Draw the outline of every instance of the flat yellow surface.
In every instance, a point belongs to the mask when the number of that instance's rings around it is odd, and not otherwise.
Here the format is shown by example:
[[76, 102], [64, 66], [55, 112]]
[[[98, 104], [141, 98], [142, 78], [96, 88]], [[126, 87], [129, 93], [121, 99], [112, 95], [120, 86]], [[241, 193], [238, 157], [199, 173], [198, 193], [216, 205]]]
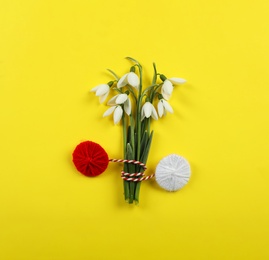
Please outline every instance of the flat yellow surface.
[[[269, 259], [269, 166], [268, 162], [269, 146], [269, 47], [269, 2], [265, 0], [248, 1], [238, 0], [205, 1], [193, 0], [150, 1], [44, 0], [0, 0], [0, 187], [0, 260], [50, 260], [165, 259], [203, 260], [228, 259]], [[72, 151], [79, 142], [89, 140], [97, 142], [105, 148], [111, 158], [122, 158], [122, 131], [120, 126], [114, 126], [112, 118], [101, 118], [106, 108], [89, 90], [99, 84], [108, 82], [111, 78], [106, 69], [111, 68], [121, 75], [127, 71], [130, 65], [125, 56], [134, 57], [143, 64], [146, 84], [152, 76], [152, 62], [156, 62], [159, 71], [165, 75], [186, 78], [188, 83], [175, 88], [171, 101], [175, 113], [153, 123], [155, 134], [148, 163], [149, 173], [153, 172], [159, 160], [170, 153], [177, 153], [188, 159], [192, 168], [192, 176], [189, 184], [176, 193], [165, 192], [152, 180], [142, 184], [140, 206], [129, 205], [124, 202], [122, 183], [120, 176], [121, 165], [111, 164], [104, 174], [96, 178], [87, 178], [77, 172], [72, 163]]]

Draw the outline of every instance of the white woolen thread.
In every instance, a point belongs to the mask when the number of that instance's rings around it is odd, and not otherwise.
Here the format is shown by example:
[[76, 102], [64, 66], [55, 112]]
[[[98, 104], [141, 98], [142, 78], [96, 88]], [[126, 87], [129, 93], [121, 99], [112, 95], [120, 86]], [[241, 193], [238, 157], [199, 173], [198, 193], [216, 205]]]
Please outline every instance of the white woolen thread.
[[188, 183], [191, 173], [190, 166], [187, 160], [181, 156], [175, 154], [171, 154], [163, 158], [159, 163], [156, 168], [155, 176], [156, 180], [156, 181], [159, 185], [159, 186], [168, 191], [175, 191], [180, 189]]

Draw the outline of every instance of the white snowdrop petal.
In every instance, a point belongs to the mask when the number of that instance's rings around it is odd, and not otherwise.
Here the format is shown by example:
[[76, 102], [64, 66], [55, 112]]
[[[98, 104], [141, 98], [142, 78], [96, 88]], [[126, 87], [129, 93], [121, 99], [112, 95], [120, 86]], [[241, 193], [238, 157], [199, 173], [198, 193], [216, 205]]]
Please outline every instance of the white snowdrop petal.
[[97, 86], [93, 88], [89, 91], [92, 92], [96, 92], [98, 90], [99, 86]]
[[159, 163], [156, 168], [155, 177], [156, 181], [159, 185], [159, 186], [168, 191], [175, 191], [180, 189], [185, 186], [188, 182], [191, 174], [190, 166], [187, 160], [181, 156], [175, 154], [171, 154], [166, 157], [163, 158]]
[[124, 110], [128, 116], [129, 115], [131, 114], [131, 102], [129, 98], [127, 98], [126, 102], [124, 104]]
[[168, 80], [165, 80], [162, 87], [163, 90], [166, 94], [171, 95], [173, 91], [173, 87], [172, 83]]
[[111, 107], [104, 112], [103, 117], [109, 116], [109, 115], [113, 113], [116, 107], [117, 106], [112, 106], [114, 107]]
[[162, 100], [163, 105], [165, 109], [166, 110], [171, 113], [173, 113], [173, 109], [169, 103], [165, 100]]
[[101, 104], [102, 103], [107, 99], [109, 92], [107, 92], [107, 93], [101, 96], [99, 96], [99, 100]]
[[107, 105], [111, 105], [109, 106], [113, 105], [116, 105], [116, 100], [119, 95], [118, 93], [117, 95], [116, 95], [110, 99], [107, 103]]
[[186, 82], [186, 80], [182, 78], [172, 77], [173, 78], [169, 78], [169, 79], [172, 83], [176, 85], [177, 84], [182, 84]]
[[127, 94], [123, 93], [125, 94], [119, 94], [116, 99], [116, 104], [122, 104], [126, 101], [128, 97]]
[[151, 116], [152, 110], [152, 104], [150, 102], [146, 102], [143, 107], [145, 117], [148, 118]]
[[121, 107], [122, 106], [117, 106], [114, 112], [113, 117], [114, 123], [116, 124], [120, 121], [122, 117], [123, 111]]
[[159, 116], [160, 117], [164, 116], [163, 115], [164, 110], [163, 105], [161, 99], [158, 103], [157, 107]]
[[161, 89], [161, 91], [162, 95], [165, 100], [169, 100], [171, 96], [172, 95], [169, 95], [162, 90], [164, 89]]
[[118, 89], [119, 88], [123, 87], [127, 84], [126, 79], [128, 75], [128, 73], [124, 75], [123, 75], [119, 80], [117, 84]]
[[152, 111], [151, 115], [153, 119], [158, 120], [158, 115], [156, 110], [154, 106], [152, 104]]
[[130, 86], [131, 85], [133, 87], [138, 88], [139, 84], [139, 78], [134, 72], [130, 72], [129, 74], [128, 72], [127, 79], [127, 80]]
[[103, 84], [99, 85], [98, 89], [96, 91], [96, 96], [100, 96], [106, 94], [109, 90], [109, 86], [106, 84]]

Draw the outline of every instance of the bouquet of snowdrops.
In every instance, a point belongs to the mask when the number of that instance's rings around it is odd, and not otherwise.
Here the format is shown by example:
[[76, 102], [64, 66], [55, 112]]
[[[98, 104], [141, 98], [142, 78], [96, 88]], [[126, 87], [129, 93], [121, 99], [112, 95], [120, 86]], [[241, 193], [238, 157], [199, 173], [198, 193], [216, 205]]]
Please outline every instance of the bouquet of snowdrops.
[[[126, 58], [133, 63], [128, 73], [120, 77], [111, 70], [107, 70], [116, 78], [106, 84], [102, 84], [97, 86], [91, 90], [99, 97], [101, 103], [105, 102], [110, 93], [113, 91], [116, 95], [106, 102], [109, 107], [103, 114], [104, 118], [112, 114], [115, 125], [122, 121], [123, 135], [123, 144], [124, 168], [121, 175], [123, 180], [124, 188], [124, 196], [127, 203], [139, 203], [139, 197], [141, 182], [154, 176], [154, 174], [145, 177], [144, 173], [153, 137], [153, 132], [150, 127], [152, 117], [155, 121], [164, 116], [166, 112], [173, 113], [173, 109], [168, 102], [173, 91], [174, 86], [186, 82], [185, 79], [173, 77], [168, 79], [164, 74], [158, 73], [155, 63], [153, 63], [153, 75], [151, 85], [143, 89], [143, 70], [141, 64], [136, 60], [130, 57]], [[154, 105], [157, 104], [157, 111]]]

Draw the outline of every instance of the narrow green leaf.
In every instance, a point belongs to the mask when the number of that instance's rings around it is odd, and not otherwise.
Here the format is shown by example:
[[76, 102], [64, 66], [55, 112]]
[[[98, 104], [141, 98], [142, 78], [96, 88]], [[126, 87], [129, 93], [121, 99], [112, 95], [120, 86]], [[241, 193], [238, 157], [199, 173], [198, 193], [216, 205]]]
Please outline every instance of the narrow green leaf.
[[[127, 159], [130, 160], [134, 160], [134, 157], [133, 150], [130, 143], [127, 143]], [[135, 168], [135, 165], [133, 164], [129, 164], [129, 168], [128, 166], [130, 172], [133, 173]]]
[[[129, 203], [130, 193], [130, 186], [128, 181], [123, 180], [124, 194], [125, 201]], [[128, 164], [126, 163], [124, 163], [124, 172], [128, 172]], [[124, 159], [128, 158], [127, 157], [127, 148], [126, 146], [125, 157]]]
[[[153, 130], [150, 135], [149, 137], [147, 132], [145, 135], [146, 135], [147, 142], [143, 151], [141, 149], [141, 153], [142, 155], [140, 161], [140, 162], [144, 162], [142, 163], [146, 164], [148, 157], [152, 140], [153, 136]], [[139, 198], [141, 182], [138, 182], [136, 185], [135, 193], [135, 197], [134, 197], [136, 205], [137, 204], [139, 204]], [[141, 166], [138, 170], [139, 172], [142, 171], [143, 171], [143, 168]]]
[[[148, 119], [147, 118], [143, 118], [145, 119], [141, 122], [141, 133], [144, 133], [145, 132]], [[141, 141], [143, 137], [144, 136], [142, 136]]]
[[146, 164], [148, 157], [150, 149], [150, 148], [152, 141], [153, 135], [153, 131], [152, 131], [149, 137], [148, 141], [144, 150], [141, 157], [140, 161], [144, 163], [145, 164]]
[[119, 76], [113, 71], [109, 69], [106, 69], [118, 80], [119, 80]]
[[129, 182], [124, 180], [123, 180], [124, 192], [124, 197], [125, 201], [129, 203], [130, 191]]
[[153, 61], [154, 74], [153, 77], [152, 84], [155, 84], [157, 80], [157, 72], [156, 65]]
[[135, 130], [134, 119], [131, 113], [130, 116], [130, 120], [131, 134], [130, 132], [131, 138], [130, 137], [131, 142], [130, 140], [132, 146], [134, 158], [135, 158], [136, 152], [135, 137], [135, 132], [134, 132]]
[[[130, 188], [129, 203], [132, 204], [134, 199], [135, 193], [136, 183], [132, 181], [130, 181], [129, 184]], [[134, 158], [133, 150], [130, 143], [127, 143], [127, 159], [129, 160], [133, 160]], [[133, 164], [128, 164], [128, 173], [134, 173], [135, 171], [135, 165]]]
[[128, 126], [127, 135], [127, 142], [130, 143], [131, 143], [131, 126]]
[[145, 131], [144, 130], [141, 142], [141, 147], [140, 145], [141, 150], [140, 154], [142, 154], [148, 141], [148, 133], [149, 132]]
[[125, 58], [135, 63], [139, 64], [139, 62], [133, 58], [129, 57], [127, 57]]

